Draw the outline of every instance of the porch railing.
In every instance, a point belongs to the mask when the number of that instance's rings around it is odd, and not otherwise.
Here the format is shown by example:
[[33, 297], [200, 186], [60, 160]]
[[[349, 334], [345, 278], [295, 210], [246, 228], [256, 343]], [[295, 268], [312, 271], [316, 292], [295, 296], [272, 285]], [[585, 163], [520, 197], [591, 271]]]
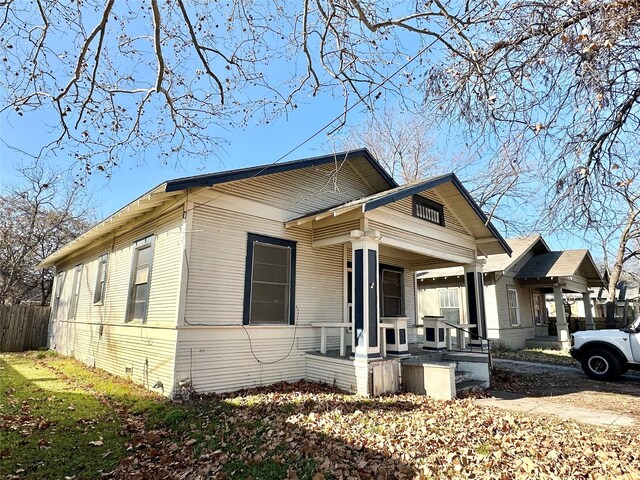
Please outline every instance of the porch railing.
[[[491, 348], [490, 339], [479, 334], [471, 331], [472, 325], [466, 328], [443, 321], [441, 322], [449, 327], [456, 330], [456, 347], [455, 351], [461, 352], [466, 351], [480, 353], [486, 353], [488, 357], [488, 361], [489, 369], [492, 369]], [[461, 342], [459, 336], [460, 334], [469, 335], [469, 342]]]

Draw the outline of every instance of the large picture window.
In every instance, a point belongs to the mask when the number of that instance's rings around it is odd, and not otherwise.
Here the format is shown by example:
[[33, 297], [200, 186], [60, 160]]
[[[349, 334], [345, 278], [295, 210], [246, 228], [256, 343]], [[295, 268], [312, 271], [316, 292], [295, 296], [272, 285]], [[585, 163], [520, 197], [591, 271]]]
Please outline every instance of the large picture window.
[[517, 290], [509, 288], [507, 291], [508, 295], [508, 308], [510, 324], [512, 326], [520, 326], [520, 319], [518, 303], [518, 299]]
[[381, 305], [381, 317], [400, 317], [404, 315], [403, 280], [403, 270], [395, 267], [380, 265]]
[[249, 233], [248, 238], [245, 283], [244, 314], [243, 323], [250, 325], [285, 325], [295, 323], [295, 275], [296, 243], [291, 241]]
[[96, 283], [94, 293], [94, 298], [93, 300], [94, 304], [102, 304], [104, 301], [104, 296], [106, 284], [107, 263], [108, 259], [108, 254], [104, 254], [98, 258], [98, 267], [96, 279]]
[[153, 252], [154, 236], [149, 236], [135, 243], [132, 264], [132, 268], [126, 321], [138, 321], [145, 322], [148, 305], [149, 294], [153, 256]]
[[79, 263], [74, 269], [72, 289], [69, 305], [67, 313], [67, 319], [70, 320], [75, 319], [75, 317], [78, 305], [83, 267], [83, 265]]

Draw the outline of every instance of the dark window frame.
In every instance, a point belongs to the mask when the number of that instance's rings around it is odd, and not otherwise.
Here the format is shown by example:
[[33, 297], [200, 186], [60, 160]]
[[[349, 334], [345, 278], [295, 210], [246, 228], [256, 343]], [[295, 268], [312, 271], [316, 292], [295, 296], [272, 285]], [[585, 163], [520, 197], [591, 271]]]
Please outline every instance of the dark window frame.
[[[93, 301], [94, 305], [103, 305], [104, 303], [107, 280], [107, 270], [108, 266], [109, 254], [105, 253], [98, 257], [98, 266], [96, 274], [96, 281], [94, 291]], [[104, 277], [104, 280], [101, 280], [101, 277]]]
[[[406, 306], [405, 293], [404, 268], [386, 264], [379, 264], [380, 305], [380, 316], [389, 318], [400, 317], [404, 317], [406, 312], [405, 311]], [[400, 315], [387, 315], [385, 311], [384, 302], [385, 295], [384, 294], [384, 271], [387, 271], [400, 274]]]
[[151, 248], [147, 279], [147, 289], [145, 301], [144, 310], [141, 321], [142, 324], [146, 323], [149, 303], [154, 255], [155, 241], [155, 235], [151, 234], [133, 243], [134, 250], [132, 256], [130, 278], [128, 290], [128, 298], [125, 319], [125, 323], [130, 323], [134, 321], [133, 317], [135, 302], [134, 303], [135, 285], [135, 278], [140, 251]]
[[251, 325], [250, 321], [251, 315], [251, 298], [253, 278], [253, 265], [254, 247], [255, 243], [290, 248], [289, 269], [289, 306], [288, 319], [284, 322], [267, 324], [263, 323], [253, 326], [266, 326], [295, 325], [295, 298], [297, 242], [280, 238], [251, 233], [247, 233], [247, 247], [245, 269], [245, 279], [243, 309], [243, 325]]
[[[424, 221], [444, 227], [445, 226], [444, 213], [444, 208], [442, 204], [436, 202], [426, 198], [418, 195], [414, 195], [412, 203], [412, 215], [417, 218]], [[435, 211], [438, 213], [439, 221], [437, 222], [423, 217], [419, 215], [417, 210], [419, 205]]]

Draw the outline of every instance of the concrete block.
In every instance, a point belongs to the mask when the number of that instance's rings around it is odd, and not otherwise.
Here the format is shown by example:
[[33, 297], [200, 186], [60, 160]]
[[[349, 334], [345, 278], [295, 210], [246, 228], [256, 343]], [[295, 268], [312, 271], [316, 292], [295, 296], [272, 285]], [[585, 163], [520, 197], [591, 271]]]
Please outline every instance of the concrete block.
[[402, 378], [408, 391], [414, 393], [428, 396], [432, 398], [444, 400], [450, 400], [456, 397], [455, 376], [455, 369], [456, 365], [452, 362], [448, 363], [431, 363], [422, 361], [414, 362], [410, 360], [402, 363]]

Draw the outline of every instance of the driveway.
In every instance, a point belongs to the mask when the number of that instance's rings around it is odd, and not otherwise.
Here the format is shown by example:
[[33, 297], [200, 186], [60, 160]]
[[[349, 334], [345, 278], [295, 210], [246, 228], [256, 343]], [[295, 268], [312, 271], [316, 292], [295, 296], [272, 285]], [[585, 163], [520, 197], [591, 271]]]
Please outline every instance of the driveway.
[[585, 375], [576, 363], [576, 367], [510, 360], [494, 359], [495, 370], [492, 380], [492, 392], [493, 400], [487, 399], [482, 402], [501, 408], [539, 413], [552, 413], [563, 417], [594, 424], [619, 425], [640, 424], [640, 375], [636, 372], [629, 372], [614, 382], [605, 382], [592, 380]]

